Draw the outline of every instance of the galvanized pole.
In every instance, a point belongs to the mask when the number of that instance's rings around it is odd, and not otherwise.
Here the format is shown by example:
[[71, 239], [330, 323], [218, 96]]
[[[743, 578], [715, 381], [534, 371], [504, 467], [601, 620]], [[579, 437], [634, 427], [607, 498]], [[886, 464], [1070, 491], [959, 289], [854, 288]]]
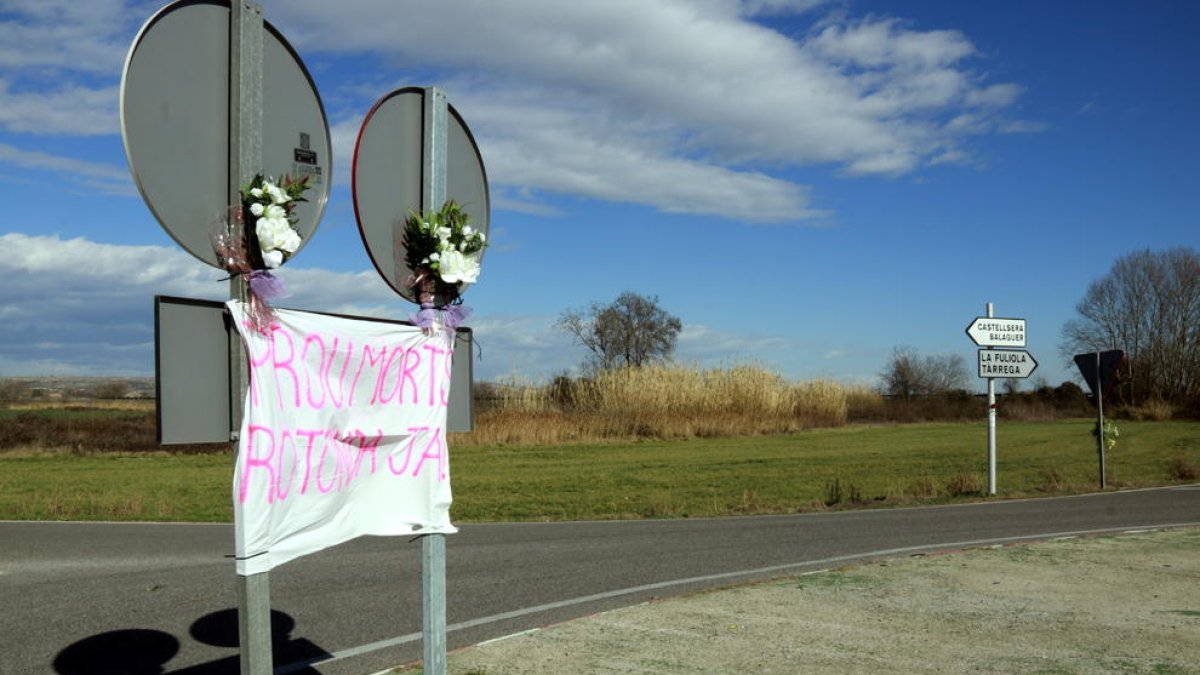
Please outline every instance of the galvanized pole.
[[[261, 6], [250, 0], [232, 0], [230, 7], [229, 55], [230, 61], [229, 102], [229, 178], [228, 205], [240, 204], [240, 186], [249, 182], [262, 167], [263, 63], [263, 14]], [[273, 671], [268, 572], [251, 575], [237, 575], [240, 671], [244, 675], [270, 675]], [[236, 455], [248, 380], [245, 352], [237, 331], [230, 331], [231, 438]], [[231, 278], [230, 297], [235, 300], [247, 301], [245, 279]]]
[[[445, 675], [447, 667], [445, 547], [445, 534], [435, 533], [422, 537], [422, 609], [423, 655], [422, 672], [426, 675]], [[439, 210], [446, 199], [448, 143], [448, 103], [445, 94], [437, 88], [430, 87], [425, 89], [424, 106], [422, 189], [422, 211]]]
[[[988, 494], [995, 495], [997, 490], [996, 473], [996, 430], [997, 410], [995, 392], [995, 379], [990, 376], [987, 380], [988, 414]], [[986, 314], [988, 318], [994, 318], [993, 304], [989, 302], [986, 306]], [[989, 351], [994, 347], [988, 347]]]
[[1098, 416], [1097, 421], [1098, 454], [1099, 462], [1099, 483], [1102, 490], [1106, 488], [1105, 445], [1103, 402], [1103, 387], [1101, 369], [1101, 353], [1096, 351], [1096, 395]]

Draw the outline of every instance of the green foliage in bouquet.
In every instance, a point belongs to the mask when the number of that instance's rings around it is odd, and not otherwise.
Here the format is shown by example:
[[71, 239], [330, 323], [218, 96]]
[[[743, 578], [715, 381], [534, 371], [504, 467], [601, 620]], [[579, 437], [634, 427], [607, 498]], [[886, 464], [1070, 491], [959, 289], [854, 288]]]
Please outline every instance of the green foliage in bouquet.
[[475, 283], [480, 271], [479, 255], [487, 245], [485, 234], [470, 225], [469, 216], [454, 200], [448, 200], [438, 211], [421, 214], [413, 212], [406, 218], [403, 239], [406, 263], [413, 274], [410, 285], [418, 287], [422, 296], [432, 293], [442, 297], [448, 303], [458, 296], [464, 283]]

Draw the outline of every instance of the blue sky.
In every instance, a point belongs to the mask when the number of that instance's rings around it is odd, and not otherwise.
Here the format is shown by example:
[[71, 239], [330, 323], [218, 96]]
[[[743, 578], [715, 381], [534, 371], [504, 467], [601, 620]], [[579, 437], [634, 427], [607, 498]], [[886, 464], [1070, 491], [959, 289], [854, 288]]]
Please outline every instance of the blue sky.
[[[974, 369], [975, 349], [963, 329], [993, 301], [998, 316], [1026, 318], [1037, 374], [1052, 385], [1077, 376], [1059, 351], [1060, 331], [1087, 289], [1118, 257], [1142, 248], [1200, 247], [1195, 201], [1200, 137], [1194, 117], [1200, 106], [1200, 5], [1186, 0], [1131, 1], [891, 2], [856, 0], [522, 0], [462, 2], [266, 0], [265, 15], [291, 42], [314, 77], [330, 121], [335, 183], [324, 218], [308, 246], [281, 272], [293, 292], [287, 306], [403, 319], [411, 310], [376, 274], [360, 242], [348, 184], [355, 135], [374, 100], [401, 86], [441, 86], [475, 133], [488, 173], [492, 195], [491, 238], [480, 281], [466, 296], [482, 353], [477, 378], [539, 380], [577, 366], [585, 354], [552, 325], [563, 311], [612, 300], [625, 289], [653, 296], [684, 323], [676, 358], [705, 367], [758, 362], [796, 381], [822, 377], [872, 385], [896, 346], [910, 346], [925, 355], [959, 353]], [[221, 273], [198, 262], [171, 241], [141, 201], [125, 163], [117, 107], [124, 56], [142, 24], [162, 3], [131, 0], [0, 0], [0, 312], [0, 375], [153, 374], [152, 296], [157, 293], [220, 299], [228, 293]]]

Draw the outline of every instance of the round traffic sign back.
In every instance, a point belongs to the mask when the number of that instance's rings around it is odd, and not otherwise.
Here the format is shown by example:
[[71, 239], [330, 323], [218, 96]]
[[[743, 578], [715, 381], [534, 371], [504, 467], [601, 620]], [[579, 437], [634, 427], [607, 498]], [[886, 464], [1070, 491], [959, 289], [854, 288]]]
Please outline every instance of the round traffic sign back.
[[[132, 43], [123, 72], [120, 98], [121, 124], [126, 156], [138, 188], [154, 216], [175, 241], [200, 260], [219, 267], [210, 239], [211, 226], [240, 197], [230, 193], [229, 122], [229, 41], [230, 5], [228, 0], [180, 0], [165, 7], [148, 20]], [[263, 21], [262, 173], [278, 179], [287, 173], [295, 178], [309, 175], [311, 187], [294, 211], [303, 245], [309, 241], [325, 209], [331, 185], [331, 141], [324, 109], [311, 77], [294, 50], [274, 27]]]
[[[352, 171], [352, 189], [356, 216], [363, 242], [378, 272], [391, 287], [404, 298], [417, 302], [414, 289], [404, 284], [413, 272], [405, 263], [402, 237], [404, 222], [411, 211], [436, 211], [442, 204], [423, 204], [424, 118], [426, 88], [406, 87], [391, 92], [377, 101], [364, 120], [356, 143]], [[449, 106], [446, 134], [446, 198], [455, 200], [468, 215], [474, 228], [487, 234], [490, 215], [489, 193], [482, 158], [468, 127], [453, 106]]]

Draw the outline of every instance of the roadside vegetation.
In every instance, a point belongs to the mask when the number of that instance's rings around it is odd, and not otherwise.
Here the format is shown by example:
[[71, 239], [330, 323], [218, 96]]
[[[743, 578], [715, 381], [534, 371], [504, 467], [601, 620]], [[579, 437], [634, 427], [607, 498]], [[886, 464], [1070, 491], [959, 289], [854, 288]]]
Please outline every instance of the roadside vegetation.
[[[866, 388], [821, 380], [795, 384], [756, 366], [706, 370], [665, 365], [602, 371], [588, 377], [560, 377], [542, 386], [503, 383], [478, 386], [476, 432], [450, 436], [455, 500], [451, 515], [457, 522], [480, 521], [697, 517], [783, 513], [859, 507], [910, 505], [987, 498], [985, 403], [963, 391], [934, 396], [889, 397]], [[16, 400], [0, 404], [0, 519], [231, 520], [230, 494], [233, 459], [228, 445], [157, 446], [153, 401], [132, 399]], [[1097, 489], [1097, 465], [1091, 406], [1078, 386], [1069, 383], [1001, 396], [997, 479], [1000, 498], [1078, 493]], [[1200, 474], [1200, 422], [1179, 419], [1171, 406], [1142, 406], [1110, 410], [1120, 421], [1120, 442], [1107, 456], [1109, 487], [1120, 488], [1194, 482]]]

